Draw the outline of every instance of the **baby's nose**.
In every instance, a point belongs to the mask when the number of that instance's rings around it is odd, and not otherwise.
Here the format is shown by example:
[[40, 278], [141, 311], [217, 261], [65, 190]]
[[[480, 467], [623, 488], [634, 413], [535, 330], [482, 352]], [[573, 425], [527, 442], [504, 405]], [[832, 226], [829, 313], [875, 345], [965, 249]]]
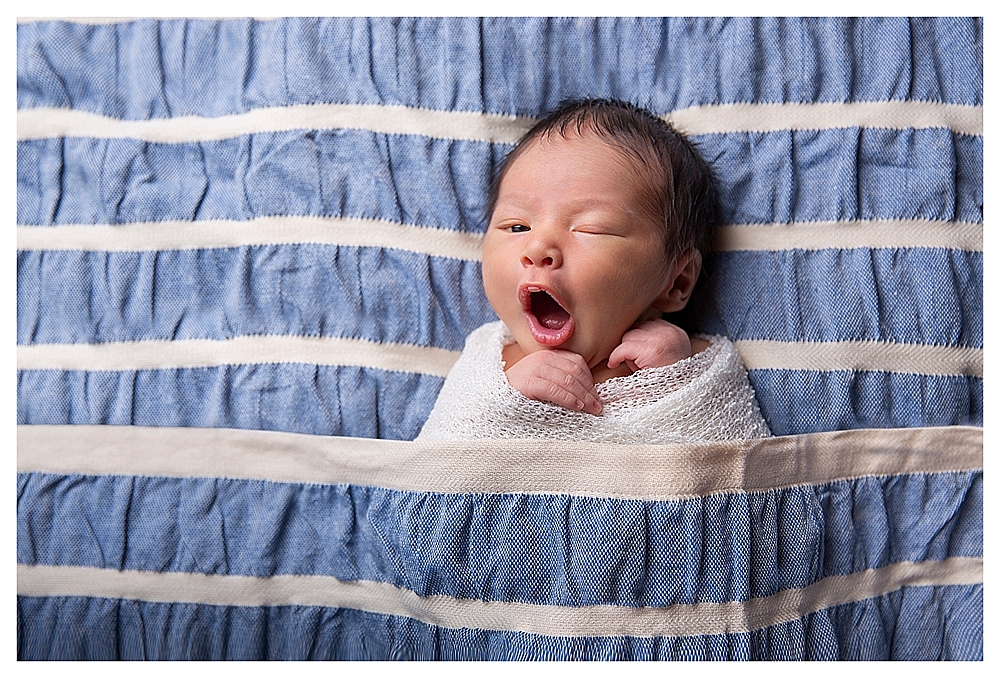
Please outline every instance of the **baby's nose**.
[[556, 267], [561, 266], [562, 258], [560, 250], [552, 243], [540, 239], [534, 241], [527, 246], [522, 254], [521, 261], [523, 266], [527, 267], [531, 266], [540, 267]]
[[552, 255], [544, 256], [535, 256], [533, 257], [526, 254], [522, 256], [522, 263], [524, 266], [528, 266], [551, 267], [555, 265], [555, 259]]

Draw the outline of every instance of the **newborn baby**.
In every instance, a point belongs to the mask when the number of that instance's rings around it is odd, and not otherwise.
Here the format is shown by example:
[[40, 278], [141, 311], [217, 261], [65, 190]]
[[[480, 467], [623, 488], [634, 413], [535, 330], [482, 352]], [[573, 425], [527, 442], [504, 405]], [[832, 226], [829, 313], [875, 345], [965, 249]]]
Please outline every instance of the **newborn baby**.
[[690, 336], [682, 329], [661, 318], [686, 307], [701, 269], [702, 255], [719, 209], [710, 170], [685, 138], [646, 110], [615, 100], [580, 100], [566, 103], [535, 125], [505, 159], [490, 194], [482, 267], [486, 295], [500, 320], [473, 331], [443, 387], [433, 410], [417, 439], [532, 438], [637, 443], [693, 442], [770, 436], [732, 342], [722, 337]]

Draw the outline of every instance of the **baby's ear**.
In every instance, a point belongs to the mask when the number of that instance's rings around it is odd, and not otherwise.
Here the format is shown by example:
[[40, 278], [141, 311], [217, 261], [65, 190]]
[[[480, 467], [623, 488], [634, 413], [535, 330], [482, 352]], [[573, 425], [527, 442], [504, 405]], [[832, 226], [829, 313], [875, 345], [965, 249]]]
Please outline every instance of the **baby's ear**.
[[670, 313], [682, 310], [689, 301], [701, 270], [702, 258], [700, 251], [691, 248], [677, 259], [663, 291], [654, 303], [654, 306], [664, 313]]

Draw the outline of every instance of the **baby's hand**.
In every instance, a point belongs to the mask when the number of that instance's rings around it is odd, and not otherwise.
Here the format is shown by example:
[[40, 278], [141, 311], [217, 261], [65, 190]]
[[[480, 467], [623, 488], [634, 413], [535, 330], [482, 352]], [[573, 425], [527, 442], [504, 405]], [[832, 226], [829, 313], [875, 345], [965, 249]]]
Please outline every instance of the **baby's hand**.
[[654, 367], [660, 367], [670, 365], [691, 356], [693, 352], [690, 339], [686, 332], [679, 327], [661, 319], [656, 319], [643, 322], [623, 334], [622, 342], [611, 354], [608, 361], [608, 367], [614, 369], [624, 362], [634, 371]]
[[580, 355], [569, 351], [554, 349], [547, 349], [527, 354], [505, 372], [510, 385], [529, 399], [547, 402], [576, 411], [583, 411], [595, 415], [600, 413], [602, 409], [590, 369]]

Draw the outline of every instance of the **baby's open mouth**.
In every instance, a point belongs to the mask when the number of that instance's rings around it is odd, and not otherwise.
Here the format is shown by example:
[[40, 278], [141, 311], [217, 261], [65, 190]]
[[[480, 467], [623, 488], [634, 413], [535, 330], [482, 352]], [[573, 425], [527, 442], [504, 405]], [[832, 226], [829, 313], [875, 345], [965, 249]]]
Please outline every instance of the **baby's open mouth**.
[[555, 330], [563, 328], [570, 318], [570, 314], [564, 309], [545, 291], [533, 291], [530, 295], [530, 306], [531, 312], [542, 326], [548, 329]]
[[537, 286], [528, 286], [521, 289], [521, 300], [527, 319], [529, 328], [535, 341], [546, 346], [557, 346], [566, 342], [573, 333], [575, 323], [572, 315], [547, 291]]

